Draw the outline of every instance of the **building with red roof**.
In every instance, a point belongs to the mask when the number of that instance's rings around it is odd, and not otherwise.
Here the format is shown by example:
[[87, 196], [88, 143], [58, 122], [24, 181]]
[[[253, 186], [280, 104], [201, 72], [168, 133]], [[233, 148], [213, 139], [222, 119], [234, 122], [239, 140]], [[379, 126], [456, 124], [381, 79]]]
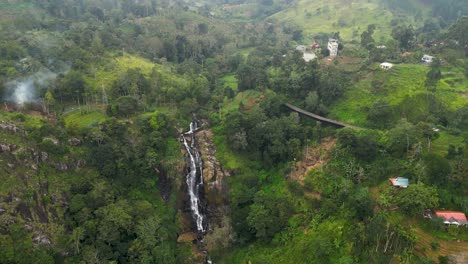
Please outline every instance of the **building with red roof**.
[[436, 210], [434, 213], [435, 217], [444, 219], [444, 224], [451, 225], [464, 226], [468, 226], [468, 222], [466, 216], [463, 212], [455, 211], [449, 211]]

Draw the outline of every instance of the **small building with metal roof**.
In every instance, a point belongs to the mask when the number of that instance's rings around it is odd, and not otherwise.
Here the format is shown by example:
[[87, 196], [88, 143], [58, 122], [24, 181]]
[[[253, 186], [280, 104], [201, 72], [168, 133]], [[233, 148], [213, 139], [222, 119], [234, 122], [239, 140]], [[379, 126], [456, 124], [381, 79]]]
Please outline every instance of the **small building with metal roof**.
[[389, 178], [389, 180], [392, 184], [394, 187], [403, 188], [407, 188], [409, 185], [409, 180], [406, 178], [402, 177], [398, 177], [396, 178]]

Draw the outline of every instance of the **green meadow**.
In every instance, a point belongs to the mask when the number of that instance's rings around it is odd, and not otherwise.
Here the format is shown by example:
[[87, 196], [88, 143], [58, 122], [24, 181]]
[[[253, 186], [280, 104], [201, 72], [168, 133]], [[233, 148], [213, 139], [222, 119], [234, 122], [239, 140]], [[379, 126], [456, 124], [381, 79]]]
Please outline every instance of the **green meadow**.
[[76, 109], [70, 113], [69, 113], [64, 116], [65, 125], [67, 129], [75, 129], [80, 130], [88, 128], [98, 124], [106, 119], [107, 117], [103, 112], [97, 109], [89, 111], [81, 111], [78, 109]]
[[[401, 20], [408, 24], [416, 26], [420, 24], [411, 17], [406, 17], [400, 12], [392, 12], [377, 1], [371, 0], [341, 1], [342, 0], [300, 0], [297, 4], [287, 9], [273, 15], [272, 17], [282, 22], [287, 22], [301, 27], [304, 31], [304, 36], [309, 38], [312, 35], [322, 32], [324, 33], [339, 32], [341, 37], [348, 42], [353, 40], [360, 41], [360, 36], [362, 31], [366, 30], [369, 24], [375, 24], [376, 28], [374, 36], [374, 40], [382, 42], [391, 38], [391, 34], [392, 28], [390, 23], [394, 19]], [[413, 5], [424, 10], [422, 6], [418, 5], [416, 1], [410, 1]]]

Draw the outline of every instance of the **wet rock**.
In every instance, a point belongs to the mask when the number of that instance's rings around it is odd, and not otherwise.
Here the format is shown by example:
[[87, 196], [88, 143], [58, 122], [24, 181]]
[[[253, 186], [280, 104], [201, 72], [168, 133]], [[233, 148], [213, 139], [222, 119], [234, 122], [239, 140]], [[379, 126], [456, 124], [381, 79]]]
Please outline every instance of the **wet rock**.
[[204, 162], [203, 167], [204, 191], [205, 199], [207, 204], [206, 211], [211, 225], [221, 222], [223, 217], [227, 214], [229, 210], [227, 177], [230, 176], [229, 172], [225, 171], [220, 163], [216, 158], [216, 147], [213, 141], [213, 135], [210, 129], [204, 129], [199, 131], [196, 135], [196, 139]]
[[216, 189], [222, 192], [226, 186], [224, 185], [225, 181], [225, 178], [229, 176], [229, 173], [223, 169], [221, 163], [215, 158], [216, 152], [216, 148], [213, 142], [213, 137], [212, 133], [209, 129], [205, 129], [196, 134], [198, 145], [199, 143], [201, 152], [204, 162], [203, 174], [204, 182], [208, 184], [208, 188], [212, 189]]
[[68, 144], [71, 146], [77, 146], [81, 145], [82, 141], [77, 138], [72, 138], [68, 140]]
[[177, 242], [180, 243], [192, 242], [196, 240], [197, 240], [197, 235], [193, 232], [182, 233], [177, 239]]

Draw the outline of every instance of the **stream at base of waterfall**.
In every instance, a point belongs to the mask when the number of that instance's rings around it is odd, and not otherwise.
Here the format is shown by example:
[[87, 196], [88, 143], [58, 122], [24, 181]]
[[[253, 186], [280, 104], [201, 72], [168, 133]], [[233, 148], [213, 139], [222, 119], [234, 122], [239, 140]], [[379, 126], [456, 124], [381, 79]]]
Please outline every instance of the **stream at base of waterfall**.
[[[190, 130], [181, 135], [182, 140], [188, 156], [187, 163], [188, 174], [186, 176], [186, 181], [192, 220], [194, 221], [196, 228], [198, 240], [198, 246], [201, 252], [206, 255], [205, 262], [207, 264], [213, 264], [207, 252], [201, 248], [203, 244], [203, 239], [208, 227], [208, 222], [206, 216], [203, 211], [202, 201], [203, 197], [203, 161], [199, 151], [197, 148], [196, 143], [195, 132], [199, 129], [197, 120], [190, 123]], [[191, 140], [187, 140], [188, 137]]]

